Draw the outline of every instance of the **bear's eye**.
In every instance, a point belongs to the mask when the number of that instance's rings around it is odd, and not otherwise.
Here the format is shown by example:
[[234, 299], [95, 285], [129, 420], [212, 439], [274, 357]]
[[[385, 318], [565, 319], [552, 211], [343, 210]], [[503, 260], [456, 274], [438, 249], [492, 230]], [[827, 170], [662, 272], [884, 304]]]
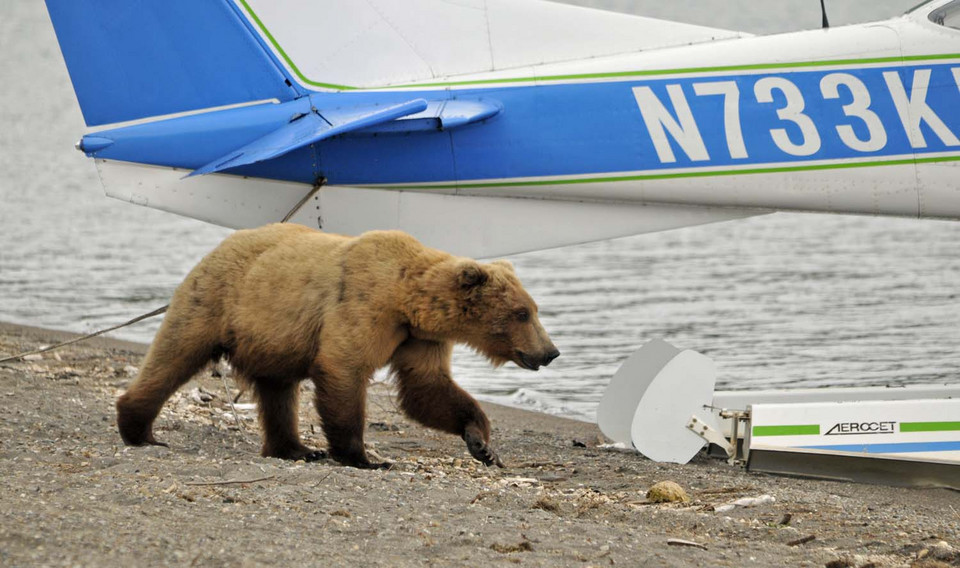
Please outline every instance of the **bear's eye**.
[[515, 319], [520, 322], [527, 322], [530, 317], [529, 310], [522, 308], [514, 312]]

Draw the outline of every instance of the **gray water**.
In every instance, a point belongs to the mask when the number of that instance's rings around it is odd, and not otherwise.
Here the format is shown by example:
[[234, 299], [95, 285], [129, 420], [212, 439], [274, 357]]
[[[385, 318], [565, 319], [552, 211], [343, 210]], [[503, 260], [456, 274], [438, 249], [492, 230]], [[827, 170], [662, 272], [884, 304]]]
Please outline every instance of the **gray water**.
[[[659, 337], [714, 357], [719, 369], [718, 388], [857, 386], [958, 381], [958, 303], [960, 223], [858, 217], [776, 214], [750, 219], [516, 256], [513, 260], [524, 283], [541, 305], [542, 320], [564, 355], [549, 368], [533, 373], [509, 366], [496, 370], [465, 349], [457, 353], [455, 374], [459, 382], [481, 398], [590, 420], [603, 389], [623, 359], [648, 339]], [[185, 273], [229, 232], [225, 229], [104, 198], [92, 163], [72, 148], [85, 129], [42, 1], [6, 0], [0, 4], [0, 320], [84, 332], [116, 324], [165, 304]], [[783, 2], [579, 0], [582, 4], [764, 34], [820, 26], [819, 3], [813, 0]], [[886, 0], [828, 1], [833, 24], [878, 19], [903, 12], [912, 2]], [[115, 336], [149, 343], [160, 321], [154, 319], [117, 332]]]

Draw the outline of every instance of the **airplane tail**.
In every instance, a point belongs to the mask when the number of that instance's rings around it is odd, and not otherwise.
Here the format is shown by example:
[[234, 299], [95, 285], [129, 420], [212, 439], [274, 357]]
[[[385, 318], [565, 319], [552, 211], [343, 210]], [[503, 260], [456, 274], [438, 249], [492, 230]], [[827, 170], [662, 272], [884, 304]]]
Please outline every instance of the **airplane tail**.
[[298, 92], [272, 54], [252, 31], [233, 2], [226, 0], [163, 0], [100, 0], [95, 2], [71, 0], [45, 0], [87, 126], [96, 126], [196, 110], [270, 99], [285, 101], [296, 97]]
[[[452, 129], [484, 122], [495, 115], [522, 116], [524, 105], [511, 111], [494, 97], [482, 98], [473, 89], [537, 85], [551, 76], [549, 65], [593, 65], [595, 59], [743, 35], [730, 31], [605, 12], [539, 0], [53, 0], [45, 0], [86, 124], [99, 130], [84, 136], [78, 148], [94, 158], [106, 193], [110, 197], [234, 228], [252, 227], [279, 220], [294, 208], [290, 221], [346, 234], [386, 228], [409, 231], [427, 244], [468, 256], [487, 257], [750, 216], [758, 211], [527, 199], [508, 197], [448, 195], [448, 187], [429, 185], [421, 190], [363, 189], [344, 185], [347, 173], [377, 167], [385, 156], [419, 165], [408, 171], [400, 166], [397, 181], [460, 181], [446, 165], [456, 151]], [[316, 143], [360, 129], [366, 132], [355, 140], [338, 140], [322, 147]], [[438, 169], [417, 169], [440, 149]], [[221, 107], [265, 101], [283, 102], [226, 110]], [[368, 136], [382, 132], [405, 137]]]
[[405, 3], [388, 0], [328, 0], [312, 2], [265, 0], [45, 0], [86, 123], [89, 127], [270, 99], [285, 102], [315, 90], [338, 91], [455, 84], [472, 75], [495, 74], [528, 66], [593, 58], [744, 35], [730, 31], [600, 11], [539, 0], [414, 0]]

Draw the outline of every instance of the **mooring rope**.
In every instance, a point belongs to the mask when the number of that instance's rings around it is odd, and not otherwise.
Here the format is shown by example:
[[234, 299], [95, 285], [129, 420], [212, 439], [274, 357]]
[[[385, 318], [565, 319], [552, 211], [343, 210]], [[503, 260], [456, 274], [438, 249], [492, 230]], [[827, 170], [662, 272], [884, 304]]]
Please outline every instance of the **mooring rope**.
[[[118, 329], [132, 325], [146, 319], [165, 313], [169, 307], [169, 303], [148, 313], [143, 314], [123, 323], [107, 328], [76, 338], [53, 345], [31, 351], [21, 353], [0, 359], [0, 363], [18, 360], [31, 355], [40, 354], [93, 338]], [[305, 195], [282, 219], [280, 223], [286, 223], [309, 199], [315, 195], [325, 182], [325, 178], [319, 178], [310, 192]]]
[[0, 363], [21, 359], [28, 356], [36, 354], [41, 354], [50, 351], [72, 344], [93, 338], [108, 332], [128, 326], [143, 320], [166, 312], [169, 307], [169, 304], [145, 314], [136, 317], [124, 323], [107, 328], [76, 338], [53, 345], [0, 359]]

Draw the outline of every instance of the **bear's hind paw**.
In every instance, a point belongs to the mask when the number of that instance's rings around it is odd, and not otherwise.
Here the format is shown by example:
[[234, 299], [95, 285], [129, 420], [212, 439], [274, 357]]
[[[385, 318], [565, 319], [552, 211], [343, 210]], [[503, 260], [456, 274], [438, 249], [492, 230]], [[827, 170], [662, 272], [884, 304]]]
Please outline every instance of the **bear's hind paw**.
[[394, 463], [389, 461], [383, 461], [371, 462], [365, 455], [361, 457], [333, 456], [337, 461], [344, 466], [360, 469], [377, 470], [375, 469], [388, 470], [394, 466]]
[[354, 466], [361, 469], [382, 470], [390, 470], [394, 466], [393, 462], [383, 461], [385, 462], [367, 462], [366, 464]]

